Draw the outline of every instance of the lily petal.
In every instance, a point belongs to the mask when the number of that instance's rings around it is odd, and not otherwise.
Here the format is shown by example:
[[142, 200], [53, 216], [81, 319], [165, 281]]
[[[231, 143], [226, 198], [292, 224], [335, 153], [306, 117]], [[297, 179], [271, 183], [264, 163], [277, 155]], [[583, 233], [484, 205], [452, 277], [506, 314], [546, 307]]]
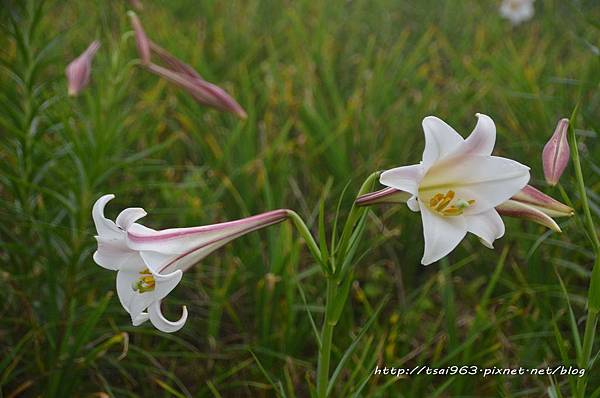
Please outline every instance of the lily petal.
[[451, 189], [455, 191], [457, 197], [467, 200], [475, 200], [474, 205], [465, 210], [465, 214], [475, 214], [489, 210], [504, 202], [521, 189], [528, 183], [530, 176], [528, 167], [509, 159], [491, 156], [468, 156], [460, 159], [456, 158], [440, 161], [429, 170], [420, 185], [420, 197]]
[[171, 333], [175, 332], [179, 330], [183, 327], [187, 320], [188, 314], [187, 307], [185, 306], [182, 307], [182, 315], [179, 320], [174, 322], [166, 319], [163, 315], [160, 306], [160, 301], [155, 301], [148, 309], [149, 318], [152, 324], [158, 329], [162, 331], [167, 333]]
[[428, 265], [442, 258], [451, 252], [457, 246], [467, 233], [465, 218], [463, 216], [449, 217], [442, 217], [435, 214], [424, 204], [420, 203], [425, 244], [425, 248], [423, 257], [421, 261], [423, 265]]
[[483, 244], [488, 248], [493, 249], [493, 242], [504, 235], [505, 231], [505, 226], [499, 214], [494, 208], [485, 212], [473, 215], [466, 215], [465, 217], [468, 231], [478, 236]]
[[123, 230], [122, 232], [113, 221], [108, 219], [104, 217], [104, 210], [107, 203], [115, 197], [114, 193], [101, 196], [94, 204], [92, 211], [92, 215], [93, 219], [98, 235], [107, 238], [113, 238], [118, 239], [122, 237]]
[[161, 300], [169, 294], [178, 284], [182, 280], [183, 273], [181, 270], [177, 270], [168, 274], [159, 274], [152, 271], [152, 269], [148, 269], [151, 271], [156, 283], [156, 286], [154, 292], [155, 300]]
[[386, 186], [407, 192], [413, 195], [417, 195], [419, 186], [424, 174], [423, 166], [420, 164], [399, 167], [384, 171], [380, 177], [380, 183]]
[[433, 116], [429, 116], [423, 119], [422, 125], [425, 136], [425, 147], [422, 160], [424, 168], [426, 169], [440, 158], [451, 152], [460, 144], [465, 140], [450, 126], [442, 120]]
[[104, 268], [115, 271], [120, 269], [127, 270], [137, 270], [146, 266], [139, 253], [129, 248], [126, 244], [125, 232], [122, 231], [123, 236], [119, 239], [105, 238], [101, 236], [96, 237], [98, 248], [94, 254], [93, 259], [96, 263]]
[[124, 231], [128, 230], [131, 226], [134, 223], [141, 218], [147, 215], [146, 211], [142, 208], [127, 208], [120, 213], [117, 217], [115, 221], [116, 225]]
[[478, 121], [473, 131], [460, 147], [460, 156], [475, 155], [490, 156], [495, 145], [496, 137], [496, 127], [492, 119], [488, 115], [477, 113]]

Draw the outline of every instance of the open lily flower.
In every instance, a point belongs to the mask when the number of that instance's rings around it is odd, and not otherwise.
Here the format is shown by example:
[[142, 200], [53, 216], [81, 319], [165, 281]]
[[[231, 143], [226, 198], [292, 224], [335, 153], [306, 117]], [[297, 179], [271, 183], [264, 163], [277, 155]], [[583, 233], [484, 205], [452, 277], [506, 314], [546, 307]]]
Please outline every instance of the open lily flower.
[[[431, 116], [424, 119], [422, 124], [425, 134], [425, 148], [421, 163], [397, 168], [383, 172], [380, 177], [380, 183], [400, 192], [388, 190], [388, 196], [394, 194], [397, 200], [406, 199], [407, 206], [413, 211], [421, 213], [425, 246], [422, 264], [427, 265], [437, 261], [451, 252], [469, 232], [478, 236], [484, 245], [491, 248], [495, 239], [502, 237], [504, 233], [504, 224], [495, 207], [505, 202], [521, 190], [530, 179], [529, 168], [515, 161], [500, 157], [490, 156], [495, 145], [496, 131], [494, 123], [490, 117], [478, 113], [478, 123], [469, 137], [465, 140], [451, 127], [441, 120]], [[371, 200], [385, 201], [386, 195], [369, 194]]]
[[[530, 185], [527, 185], [518, 193], [505, 202], [499, 205], [495, 208], [501, 216], [505, 216], [519, 218], [535, 222], [557, 232], [562, 232], [560, 228], [553, 218], [564, 217], [569, 217], [574, 214], [574, 210], [570, 207], [543, 193]], [[412, 197], [409, 193], [392, 188], [386, 188], [360, 196], [356, 200], [357, 206], [367, 206], [379, 204], [394, 204], [405, 203]]]
[[285, 220], [288, 216], [288, 210], [280, 209], [234, 221], [198, 227], [169, 229], [156, 231], [136, 222], [147, 214], [142, 208], [127, 208], [120, 213], [114, 222], [104, 217], [104, 207], [115, 195], [104, 195], [94, 203], [92, 213], [97, 232], [98, 248], [93, 257], [97, 264], [107, 269], [117, 271], [117, 291], [121, 304], [130, 315], [135, 327], [149, 319], [156, 328], [165, 332], [174, 332], [182, 328], [187, 319], [187, 308], [183, 306], [181, 319], [173, 322], [166, 319], [161, 312], [160, 303], [179, 283], [184, 272], [217, 249], [236, 238], [253, 231]]

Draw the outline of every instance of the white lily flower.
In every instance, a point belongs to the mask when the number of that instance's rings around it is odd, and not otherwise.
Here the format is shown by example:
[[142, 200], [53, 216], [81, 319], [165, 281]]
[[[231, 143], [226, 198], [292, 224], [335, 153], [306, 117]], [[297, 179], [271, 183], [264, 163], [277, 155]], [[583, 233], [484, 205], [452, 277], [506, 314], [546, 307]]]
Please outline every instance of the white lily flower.
[[534, 0], [503, 0], [503, 1], [500, 7], [500, 12], [501, 16], [509, 20], [515, 26], [520, 24], [532, 18], [535, 12], [534, 7]]
[[495, 207], [505, 202], [523, 188], [530, 181], [529, 168], [515, 161], [500, 157], [490, 156], [495, 145], [496, 131], [495, 124], [489, 116], [477, 113], [478, 123], [468, 139], [463, 139], [454, 129], [438, 118], [431, 116], [425, 118], [422, 123], [425, 135], [425, 147], [422, 160], [419, 164], [395, 168], [381, 173], [380, 181], [383, 185], [406, 192], [411, 195], [407, 202], [408, 207], [413, 211], [421, 213], [425, 246], [422, 264], [427, 265], [437, 261], [451, 252], [469, 232], [477, 235], [485, 246], [492, 248], [494, 240], [504, 235], [504, 224]]
[[283, 221], [288, 215], [288, 210], [281, 209], [234, 221], [198, 227], [169, 229], [156, 231], [135, 222], [147, 214], [142, 208], [127, 208], [120, 213], [114, 222], [104, 217], [104, 209], [107, 203], [115, 197], [111, 194], [103, 196], [94, 203], [92, 213], [97, 232], [98, 248], [93, 257], [97, 264], [107, 269], [117, 271], [117, 291], [121, 304], [130, 315], [135, 327], [149, 319], [156, 328], [164, 332], [175, 332], [185, 325], [188, 316], [187, 308], [183, 305], [182, 314], [179, 320], [173, 322], [166, 319], [161, 312], [160, 303], [180, 282], [183, 272], [216, 250], [232, 240], [249, 232]]

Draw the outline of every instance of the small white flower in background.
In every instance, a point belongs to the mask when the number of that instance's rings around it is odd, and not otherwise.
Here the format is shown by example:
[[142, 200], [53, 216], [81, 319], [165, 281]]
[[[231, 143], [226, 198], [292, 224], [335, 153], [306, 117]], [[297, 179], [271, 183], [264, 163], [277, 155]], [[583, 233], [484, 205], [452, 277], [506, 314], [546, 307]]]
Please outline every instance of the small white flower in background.
[[93, 206], [92, 214], [97, 232], [98, 248], [93, 257], [97, 264], [107, 269], [117, 271], [117, 291], [121, 304], [131, 317], [133, 325], [137, 326], [148, 320], [158, 329], [164, 332], [174, 332], [182, 328], [187, 319], [187, 308], [183, 306], [181, 318], [175, 322], [167, 320], [162, 314], [160, 303], [180, 282], [183, 272], [219, 248], [236, 238], [253, 231], [282, 221], [288, 217], [288, 210], [280, 209], [234, 221], [197, 227], [169, 229], [156, 231], [135, 222], [147, 214], [142, 208], [127, 208], [120, 213], [114, 222], [104, 217], [104, 207], [115, 195], [103, 195]]
[[425, 147], [422, 160], [419, 164], [395, 168], [381, 173], [380, 181], [383, 185], [405, 192], [411, 195], [407, 202], [408, 207], [413, 211], [421, 213], [425, 246], [422, 264], [427, 265], [437, 261], [451, 252], [469, 232], [478, 236], [484, 245], [491, 248], [495, 239], [502, 237], [504, 233], [504, 224], [495, 207], [505, 202], [527, 185], [530, 177], [529, 168], [515, 161], [500, 157], [491, 156], [496, 136], [496, 129], [491, 117], [478, 113], [478, 123], [469, 137], [465, 140], [451, 127], [441, 120], [431, 116], [424, 119], [422, 123], [425, 135]]
[[533, 17], [535, 12], [534, 7], [534, 0], [503, 0], [500, 9], [500, 14], [505, 18], [509, 20], [515, 26], [529, 20]]

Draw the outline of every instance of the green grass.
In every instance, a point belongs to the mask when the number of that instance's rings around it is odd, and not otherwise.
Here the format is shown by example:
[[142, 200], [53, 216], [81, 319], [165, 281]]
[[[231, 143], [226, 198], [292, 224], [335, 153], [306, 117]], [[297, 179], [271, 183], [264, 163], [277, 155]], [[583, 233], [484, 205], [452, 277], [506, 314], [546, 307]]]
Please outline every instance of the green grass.
[[[142, 206], [150, 213], [144, 221], [153, 228], [202, 225], [282, 207], [297, 210], [317, 237], [321, 200], [324, 227], [329, 245], [339, 197], [350, 183], [341, 203], [339, 233], [360, 184], [373, 171], [419, 161], [424, 143], [421, 118], [436, 114], [465, 135], [475, 126], [475, 112], [490, 114], [499, 128], [495, 153], [515, 159], [532, 167], [532, 183], [563, 201], [560, 190], [544, 186], [540, 153], [560, 117], [568, 117], [578, 102], [581, 106], [575, 123], [583, 173], [593, 218], [600, 218], [600, 24], [600, 5], [594, 0], [537, 0], [535, 19], [514, 29], [498, 15], [496, 1], [421, 1], [365, 0], [293, 1], [146, 1], [139, 15], [149, 36], [232, 94], [249, 113], [246, 121], [199, 106], [192, 98], [139, 68], [125, 1], [2, 1], [0, 20], [0, 396], [126, 396], [203, 397], [308, 396], [316, 381], [318, 345], [314, 330], [323, 322], [326, 281], [290, 222], [238, 239], [194, 267], [167, 300], [166, 315], [175, 318], [185, 303], [191, 315], [182, 331], [168, 336], [148, 326], [132, 327], [114, 292], [114, 274], [97, 266], [91, 258], [95, 245], [90, 206], [104, 192], [118, 195], [108, 209], [111, 217], [126, 206]], [[337, 375], [330, 396], [387, 397], [572, 396], [578, 380], [564, 376], [419, 376], [404, 378], [369, 376], [376, 364], [394, 366], [544, 367], [549, 364], [576, 365], [585, 325], [587, 294], [595, 254], [586, 239], [585, 222], [572, 165], [560, 180], [577, 216], [560, 222], [564, 234], [552, 234], [537, 225], [506, 218], [507, 233], [492, 252], [470, 236], [445, 261], [426, 267], [419, 265], [423, 247], [419, 217], [402, 206], [378, 207], [369, 213], [359, 254], [374, 246], [354, 267], [354, 281], [333, 337], [331, 373]], [[67, 97], [64, 67], [96, 37], [103, 42], [93, 66], [92, 82], [79, 98]], [[598, 360], [588, 371], [587, 396], [600, 396], [600, 370]]]

